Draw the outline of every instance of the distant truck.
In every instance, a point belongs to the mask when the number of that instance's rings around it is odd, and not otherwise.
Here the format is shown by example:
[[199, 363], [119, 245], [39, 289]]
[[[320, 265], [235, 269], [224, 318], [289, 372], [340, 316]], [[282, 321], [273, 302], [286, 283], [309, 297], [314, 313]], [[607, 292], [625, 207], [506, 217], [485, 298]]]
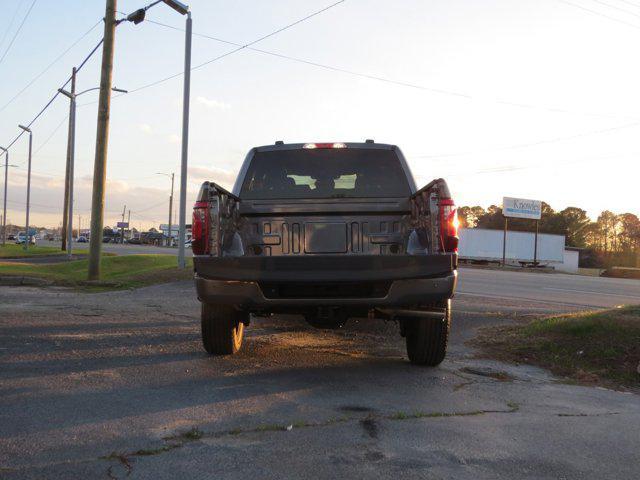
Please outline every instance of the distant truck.
[[321, 328], [341, 328], [350, 317], [373, 317], [396, 320], [406, 341], [407, 355], [413, 364], [436, 366], [445, 358], [451, 318], [451, 301], [457, 282], [457, 217], [454, 204], [445, 180], [437, 179], [418, 190], [401, 150], [397, 146], [368, 142], [364, 143], [337, 143], [277, 144], [254, 148], [248, 153], [231, 193], [213, 182], [203, 183], [193, 209], [192, 245], [197, 293], [202, 304], [201, 317], [202, 342], [209, 354], [234, 354], [240, 349], [245, 326], [249, 324], [250, 314], [261, 315], [291, 313], [303, 315], [309, 324]]
[[[460, 229], [459, 253], [460, 259], [465, 261], [502, 262], [503, 256], [504, 231], [475, 228], [469, 229]], [[507, 231], [505, 255], [507, 263], [527, 265], [534, 263], [534, 250], [535, 234], [531, 232]], [[561, 235], [545, 234], [539, 234], [537, 241], [536, 262], [542, 265], [558, 265], [564, 263], [565, 245], [565, 237]]]

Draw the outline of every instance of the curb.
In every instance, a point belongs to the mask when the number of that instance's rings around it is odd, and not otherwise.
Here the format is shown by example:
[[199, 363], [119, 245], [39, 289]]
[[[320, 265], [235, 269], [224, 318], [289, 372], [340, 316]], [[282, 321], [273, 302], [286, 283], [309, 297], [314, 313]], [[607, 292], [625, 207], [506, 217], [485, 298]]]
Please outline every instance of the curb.
[[48, 286], [54, 283], [51, 281], [36, 277], [20, 276], [0, 276], [0, 286]]

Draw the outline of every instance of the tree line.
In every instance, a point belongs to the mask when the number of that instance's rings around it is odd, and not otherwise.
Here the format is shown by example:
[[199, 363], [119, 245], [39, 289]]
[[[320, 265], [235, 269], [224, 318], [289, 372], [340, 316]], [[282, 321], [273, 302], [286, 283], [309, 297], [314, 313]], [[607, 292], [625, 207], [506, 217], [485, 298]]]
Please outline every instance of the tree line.
[[[575, 207], [569, 207], [557, 212], [548, 204], [542, 201], [542, 215], [539, 225], [540, 233], [565, 235], [567, 246], [581, 248], [581, 264], [586, 267], [608, 267], [614, 265], [640, 267], [640, 219], [636, 214], [630, 213], [616, 214], [605, 209], [593, 222], [588, 216], [585, 210]], [[492, 205], [486, 209], [479, 206], [465, 206], [457, 208], [461, 227], [469, 228], [504, 229], [504, 219], [501, 206]], [[535, 220], [509, 218], [509, 230], [524, 231], [535, 231]]]

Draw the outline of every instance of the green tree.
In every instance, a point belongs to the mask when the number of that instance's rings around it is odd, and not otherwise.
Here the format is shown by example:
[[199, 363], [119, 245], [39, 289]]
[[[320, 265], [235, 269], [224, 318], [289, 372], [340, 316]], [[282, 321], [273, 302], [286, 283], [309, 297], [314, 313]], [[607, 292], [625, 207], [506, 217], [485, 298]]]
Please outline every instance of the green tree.
[[486, 214], [484, 208], [477, 206], [469, 207], [471, 206], [462, 206], [457, 209], [458, 215], [460, 222], [460, 226], [464, 228], [474, 228], [478, 225], [478, 220]]
[[600, 238], [600, 242], [601, 248], [604, 252], [615, 251], [617, 250], [617, 233], [616, 235], [618, 219], [616, 215], [612, 212], [605, 210], [599, 216], [596, 222]]
[[575, 207], [568, 207], [558, 213], [559, 222], [562, 226], [564, 234], [566, 238], [566, 244], [570, 246], [583, 248], [587, 246], [587, 240], [586, 242], [587, 233], [585, 230], [591, 222], [585, 210]]
[[628, 252], [640, 252], [640, 219], [635, 214], [629, 213], [618, 215], [618, 223], [619, 227], [618, 238], [618, 244], [621, 251]]

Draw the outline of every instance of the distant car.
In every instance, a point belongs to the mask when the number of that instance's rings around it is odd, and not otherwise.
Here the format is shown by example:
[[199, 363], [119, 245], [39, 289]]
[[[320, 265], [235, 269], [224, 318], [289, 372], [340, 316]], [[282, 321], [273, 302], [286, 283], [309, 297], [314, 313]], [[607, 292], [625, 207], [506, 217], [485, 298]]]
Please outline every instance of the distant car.
[[[25, 232], [19, 232], [17, 236], [16, 238], [15, 236], [15, 243], [18, 244], [23, 244], [25, 243], [25, 239], [26, 237]], [[30, 235], [29, 238], [29, 244], [34, 245], [36, 244], [36, 240], [34, 235]]]
[[192, 248], [192, 243], [190, 239], [185, 242], [185, 248]]
[[105, 236], [104, 238], [103, 236], [103, 243], [110, 243], [112, 241], [112, 237]]
[[132, 238], [127, 240], [127, 243], [131, 244], [135, 244], [138, 245], [142, 243], [140, 239], [141, 238]]
[[16, 236], [12, 234], [8, 235], [7, 239], [10, 240], [15, 240], [16, 238]]
[[88, 243], [88, 239], [86, 237], [82, 236], [81, 236], [77, 238], [77, 243]]

